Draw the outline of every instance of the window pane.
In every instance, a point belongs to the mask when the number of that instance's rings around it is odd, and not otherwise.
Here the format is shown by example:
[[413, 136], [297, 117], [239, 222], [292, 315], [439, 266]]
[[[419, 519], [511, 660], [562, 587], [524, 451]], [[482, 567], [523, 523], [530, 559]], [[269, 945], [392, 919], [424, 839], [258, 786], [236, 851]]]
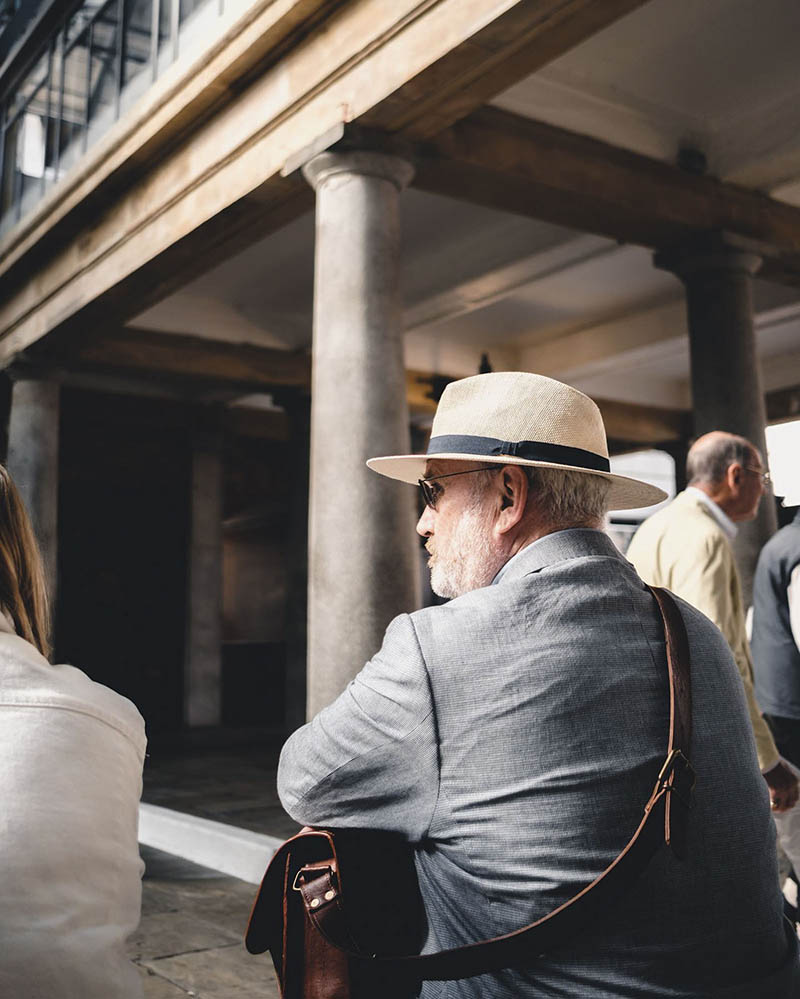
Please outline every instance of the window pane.
[[22, 116], [19, 116], [14, 123], [6, 128], [3, 152], [3, 165], [2, 182], [0, 186], [0, 227], [4, 230], [10, 227], [16, 219], [17, 215], [16, 210], [19, 198], [18, 190], [19, 178], [17, 167], [17, 151], [19, 143], [19, 135], [21, 128]]
[[47, 79], [49, 64], [49, 52], [46, 52], [39, 60], [34, 68], [24, 79], [9, 101], [8, 118], [14, 117], [28, 101], [31, 97]]
[[4, 229], [13, 223], [20, 213], [29, 210], [42, 197], [46, 164], [46, 151], [49, 122], [49, 85], [46, 77], [44, 82], [35, 92], [27, 94], [28, 98], [27, 104], [21, 106], [19, 100], [13, 101], [16, 116], [6, 129], [3, 153], [3, 170], [1, 203]]
[[159, 14], [159, 52], [163, 49], [169, 50], [170, 56], [167, 58], [171, 60], [172, 41], [171, 36], [172, 13], [173, 5], [179, 3], [179, 0], [161, 0]]
[[127, 0], [127, 18], [126, 29], [125, 62], [123, 73], [123, 85], [128, 83], [133, 79], [150, 63], [153, 4], [153, 0]]
[[56, 179], [58, 130], [62, 61], [61, 40], [59, 36], [53, 48], [52, 63], [49, 85], [49, 116], [47, 122], [45, 142], [45, 183], [50, 184]]
[[[28, 110], [22, 116], [17, 147], [17, 167], [20, 177], [18, 185], [22, 214], [30, 210], [42, 196], [45, 165], [46, 133], [47, 120], [45, 115]], [[43, 88], [28, 108], [39, 107], [46, 99], [46, 90]]]
[[207, 0], [179, 0], [180, 4], [180, 22], [182, 23], [192, 15], [194, 11], [203, 6], [209, 1]]
[[103, 4], [106, 0], [84, 0], [80, 7], [72, 16], [67, 23], [66, 30], [66, 43], [68, 47], [83, 31], [93, 18], [96, 12]]
[[101, 131], [108, 130], [116, 115], [117, 73], [117, 48], [119, 29], [118, 17], [119, 7], [117, 0], [109, 0], [93, 22], [91, 33], [91, 62], [89, 86], [89, 120], [92, 125], [97, 124]]
[[90, 26], [83, 33], [76, 38], [64, 59], [64, 79], [62, 115], [59, 144], [60, 152], [59, 175], [62, 175], [83, 151], [83, 137], [86, 129], [89, 57]]

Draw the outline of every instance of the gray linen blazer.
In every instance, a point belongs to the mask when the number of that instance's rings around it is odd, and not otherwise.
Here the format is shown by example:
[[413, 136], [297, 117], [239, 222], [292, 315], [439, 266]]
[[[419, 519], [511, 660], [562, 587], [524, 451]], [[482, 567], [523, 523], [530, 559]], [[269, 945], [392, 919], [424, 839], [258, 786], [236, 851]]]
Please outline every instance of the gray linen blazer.
[[[588, 529], [551, 534], [527, 547], [485, 588], [392, 621], [380, 650], [339, 698], [287, 741], [281, 756], [278, 780], [281, 802], [297, 821], [311, 825], [392, 830], [412, 843], [428, 922], [427, 951], [468, 943], [516, 929], [553, 909], [595, 878], [621, 850], [635, 829], [666, 753], [668, 737], [668, 687], [662, 626], [654, 599], [606, 535]], [[725, 640], [707, 618], [681, 601], [691, 646], [694, 732], [691, 755], [699, 777], [690, 824], [690, 859], [683, 864], [663, 849], [625, 901], [578, 939], [527, 968], [450, 983], [424, 983], [424, 997], [725, 997], [731, 999], [782, 999], [798, 993], [797, 941], [786, 936], [777, 884], [775, 835], [765, 783], [760, 775], [739, 676]]]

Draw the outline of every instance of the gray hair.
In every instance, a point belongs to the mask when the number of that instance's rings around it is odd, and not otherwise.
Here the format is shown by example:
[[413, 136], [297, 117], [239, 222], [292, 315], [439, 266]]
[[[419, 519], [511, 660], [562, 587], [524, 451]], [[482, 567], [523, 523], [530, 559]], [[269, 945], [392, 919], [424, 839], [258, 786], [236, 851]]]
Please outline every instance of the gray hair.
[[600, 476], [574, 471], [526, 466], [525, 470], [538, 512], [552, 526], [559, 529], [567, 529], [571, 527], [601, 527], [608, 508], [608, 497], [612, 483]]
[[[538, 515], [556, 530], [582, 527], [601, 528], [608, 509], [608, 499], [611, 483], [600, 476], [582, 472], [531, 466], [522, 466], [528, 478], [530, 493], [535, 503]], [[476, 477], [474, 492], [476, 498], [485, 489], [496, 469], [491, 469]]]
[[687, 481], [689, 485], [718, 483], [724, 479], [728, 468], [732, 464], [737, 463], [744, 467], [754, 459], [755, 451], [754, 445], [744, 437], [724, 432], [712, 432], [698, 439], [689, 450], [687, 457]]

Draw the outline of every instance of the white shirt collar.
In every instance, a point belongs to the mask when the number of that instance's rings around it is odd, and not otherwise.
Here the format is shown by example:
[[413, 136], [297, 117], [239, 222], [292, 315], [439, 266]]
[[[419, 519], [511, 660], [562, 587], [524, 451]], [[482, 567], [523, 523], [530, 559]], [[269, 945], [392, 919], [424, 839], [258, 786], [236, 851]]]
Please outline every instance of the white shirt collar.
[[738, 532], [737, 526], [713, 500], [703, 491], [693, 486], [687, 486], [686, 492], [699, 499], [709, 511], [731, 542], [736, 536]]

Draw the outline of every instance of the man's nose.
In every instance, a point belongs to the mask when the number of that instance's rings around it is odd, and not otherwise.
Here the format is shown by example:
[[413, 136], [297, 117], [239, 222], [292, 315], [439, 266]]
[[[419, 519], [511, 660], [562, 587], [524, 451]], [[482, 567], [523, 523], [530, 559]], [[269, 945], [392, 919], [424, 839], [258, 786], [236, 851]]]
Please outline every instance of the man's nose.
[[417, 532], [423, 537], [429, 537], [433, 532], [433, 516], [434, 512], [430, 507], [426, 505], [417, 523], [416, 528]]

